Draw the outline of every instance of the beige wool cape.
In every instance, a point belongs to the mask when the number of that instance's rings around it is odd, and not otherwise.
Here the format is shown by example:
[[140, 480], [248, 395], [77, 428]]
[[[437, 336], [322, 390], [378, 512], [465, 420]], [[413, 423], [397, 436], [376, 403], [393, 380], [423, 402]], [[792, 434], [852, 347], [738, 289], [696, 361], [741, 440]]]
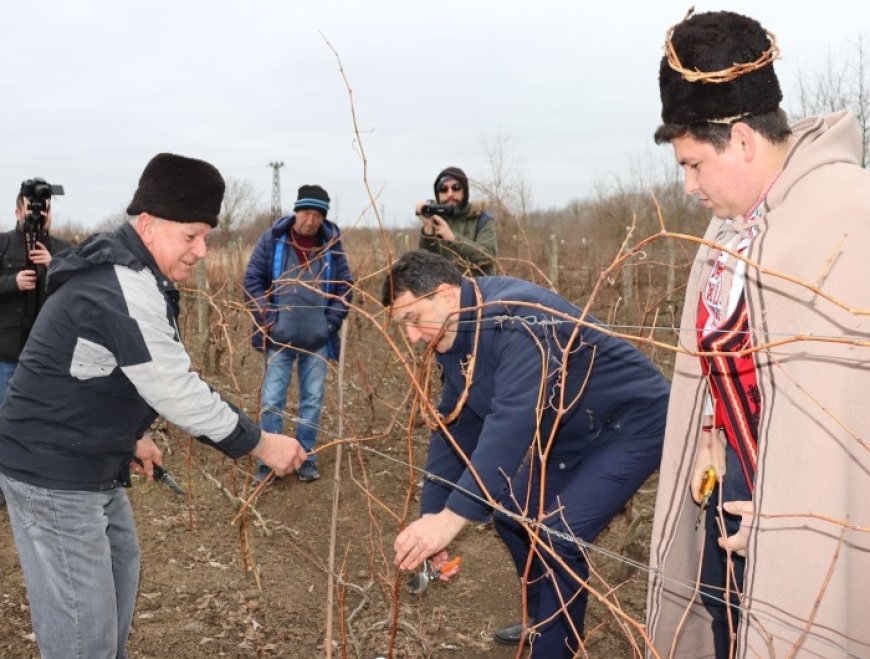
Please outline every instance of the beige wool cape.
[[[737, 657], [870, 657], [870, 280], [870, 172], [860, 168], [861, 141], [857, 121], [849, 112], [803, 120], [794, 126], [794, 142], [781, 173], [767, 196], [758, 234], [746, 257], [761, 267], [748, 268], [745, 291], [754, 346], [769, 346], [754, 354], [762, 403], [752, 529], [747, 550], [744, 592], [738, 634]], [[696, 592], [704, 529], [694, 529], [698, 509], [687, 488], [700, 432], [705, 388], [697, 355], [677, 355], [651, 542], [647, 627], [653, 642], [652, 656], [697, 658], [712, 655], [711, 623]], [[706, 281], [716, 251], [702, 245], [691, 270], [678, 341], [686, 350], [697, 350], [695, 323], [700, 283]], [[704, 238], [724, 246], [735, 234], [743, 218], [731, 222], [714, 218]], [[777, 273], [805, 282], [853, 310], [848, 310]]]

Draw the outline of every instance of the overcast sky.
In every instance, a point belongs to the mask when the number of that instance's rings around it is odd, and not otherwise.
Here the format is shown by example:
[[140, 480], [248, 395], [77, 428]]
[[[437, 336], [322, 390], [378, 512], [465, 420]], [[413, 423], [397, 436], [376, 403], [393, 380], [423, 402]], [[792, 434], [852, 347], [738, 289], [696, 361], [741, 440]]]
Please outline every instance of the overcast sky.
[[[56, 200], [57, 219], [90, 226], [127, 207], [144, 164], [157, 152], [168, 151], [209, 160], [227, 177], [249, 180], [268, 210], [271, 191], [270, 161], [281, 161], [282, 205], [290, 211], [299, 184], [320, 183], [334, 198], [330, 216], [346, 226], [354, 224], [367, 206], [362, 163], [355, 150], [349, 99], [334, 56], [323, 36], [337, 49], [351, 84], [368, 160], [369, 182], [379, 194], [387, 225], [407, 222], [416, 200], [430, 197], [435, 174], [446, 165], [461, 165], [472, 178], [485, 179], [489, 172], [485, 145], [502, 140], [522, 171], [535, 207], [557, 206], [594, 194], [596, 189], [666, 165], [670, 149], [652, 145], [651, 136], [659, 121], [657, 74], [665, 30], [685, 15], [689, 1], [463, 1], [417, 2], [410, 0], [360, 2], [235, 0], [45, 0], [4, 3], [0, 63], [5, 100], [0, 107], [0, 197], [9, 200], [0, 228], [12, 227], [14, 199], [22, 179], [39, 176], [66, 187], [66, 195]], [[749, 14], [777, 35], [784, 58], [776, 66], [786, 96], [785, 109], [795, 109], [796, 76], [821, 68], [828, 52], [841, 52], [862, 33], [870, 35], [870, 2], [831, 0], [803, 11], [799, 2], [696, 2], [697, 11], [728, 9]]]

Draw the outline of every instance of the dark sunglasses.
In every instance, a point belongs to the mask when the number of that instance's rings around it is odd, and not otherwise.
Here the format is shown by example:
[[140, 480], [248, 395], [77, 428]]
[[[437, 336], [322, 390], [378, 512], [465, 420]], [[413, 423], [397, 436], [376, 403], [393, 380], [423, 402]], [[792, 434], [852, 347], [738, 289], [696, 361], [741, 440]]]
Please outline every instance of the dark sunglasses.
[[458, 192], [464, 189], [460, 183], [455, 183], [451, 185], [442, 185], [439, 189], [439, 193], [443, 194], [449, 191]]

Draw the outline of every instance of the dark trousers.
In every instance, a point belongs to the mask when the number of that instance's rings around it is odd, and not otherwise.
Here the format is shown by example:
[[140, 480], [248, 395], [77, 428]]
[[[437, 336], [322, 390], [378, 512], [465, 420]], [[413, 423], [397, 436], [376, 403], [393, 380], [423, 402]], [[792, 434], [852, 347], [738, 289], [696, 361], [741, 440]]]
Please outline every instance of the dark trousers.
[[[546, 471], [545, 509], [549, 515], [545, 521], [547, 527], [588, 542], [593, 541], [658, 466], [661, 458], [661, 444], [642, 446], [636, 451], [628, 451], [621, 444], [609, 444], [596, 449], [573, 468], [563, 468], [557, 460], [551, 459]], [[584, 620], [588, 594], [573, 577], [539, 546], [532, 561], [527, 588], [528, 615], [540, 621], [546, 620], [565, 606], [570, 616], [559, 613], [553, 620], [536, 630], [541, 634], [532, 641], [532, 656], [549, 658], [570, 657], [579, 650], [577, 635], [584, 633]], [[524, 574], [531, 547], [531, 538], [521, 524], [498, 512], [494, 517], [494, 526], [512, 555], [518, 574]], [[519, 513], [529, 491], [530, 475], [532, 483], [528, 512], [524, 515], [536, 519], [540, 489], [540, 464], [534, 464], [531, 470], [527, 462], [512, 480], [513, 500], [502, 502], [506, 509]], [[575, 542], [548, 536], [541, 531], [541, 543], [550, 545], [570, 569], [585, 581], [590, 571], [583, 551]]]
[[[727, 553], [717, 545], [721, 536], [719, 506], [719, 489], [722, 488], [722, 501], [751, 500], [751, 493], [742, 472], [736, 453], [729, 446], [726, 451], [726, 476], [723, 483], [717, 486], [710, 498], [705, 519], [706, 536], [702, 558], [701, 581], [701, 598], [707, 611], [711, 614], [716, 659], [729, 659], [732, 641], [735, 637], [739, 620], [740, 593], [743, 587], [745, 559], [735, 554], [731, 555], [731, 568], [729, 569]], [[739, 530], [741, 518], [721, 511], [727, 535], [732, 535]]]

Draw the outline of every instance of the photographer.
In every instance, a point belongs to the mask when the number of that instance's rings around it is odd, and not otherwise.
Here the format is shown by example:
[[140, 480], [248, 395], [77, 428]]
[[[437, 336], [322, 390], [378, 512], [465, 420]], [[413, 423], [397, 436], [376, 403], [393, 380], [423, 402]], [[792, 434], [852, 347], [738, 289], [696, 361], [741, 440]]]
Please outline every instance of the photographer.
[[469, 205], [469, 193], [468, 178], [459, 167], [447, 167], [437, 177], [434, 184], [435, 200], [421, 201], [416, 204], [415, 213], [423, 222], [419, 244], [420, 248], [440, 255], [451, 261], [466, 274], [476, 276], [495, 274], [495, 259], [497, 255], [497, 239], [494, 219], [482, 208]]
[[5, 397], [9, 381], [17, 365], [19, 357], [36, 317], [45, 301], [45, 289], [46, 271], [53, 255], [70, 246], [67, 241], [50, 236], [52, 194], [63, 194], [62, 187], [49, 185], [44, 179], [34, 178], [23, 182], [17, 196], [15, 209], [16, 225], [14, 229], [0, 234], [0, 403]]

